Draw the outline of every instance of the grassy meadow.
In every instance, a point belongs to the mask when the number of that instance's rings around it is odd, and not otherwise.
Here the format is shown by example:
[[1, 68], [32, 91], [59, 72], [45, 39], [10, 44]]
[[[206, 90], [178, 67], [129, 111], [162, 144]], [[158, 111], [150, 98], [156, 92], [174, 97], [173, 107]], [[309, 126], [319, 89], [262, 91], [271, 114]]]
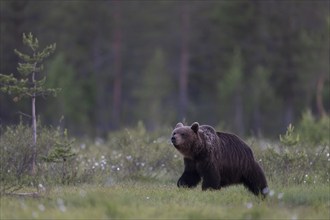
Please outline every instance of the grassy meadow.
[[[67, 131], [60, 128], [40, 127], [38, 138], [38, 172], [33, 177], [28, 172], [31, 141], [31, 127], [21, 124], [13, 127], [1, 128], [0, 148], [1, 190], [0, 219], [197, 219], [330, 219], [330, 197], [329, 168], [330, 158], [328, 133], [329, 129], [329, 119], [321, 124], [316, 124], [307, 121], [295, 130], [291, 128], [277, 141], [273, 141], [251, 138], [246, 140], [253, 150], [256, 159], [264, 169], [270, 190], [268, 197], [264, 199], [255, 196], [239, 185], [227, 187], [217, 191], [202, 191], [200, 185], [194, 189], [177, 189], [176, 182], [182, 172], [183, 166], [182, 158], [169, 142], [170, 128], [149, 133], [141, 123], [137, 127], [111, 133], [104, 139], [86, 139], [74, 140], [70, 138]], [[37, 192], [36, 196], [21, 195], [30, 192]]]
[[70, 186], [53, 187], [39, 198], [35, 198], [8, 196], [1, 198], [1, 219], [102, 219], [106, 218], [131, 219], [143, 218], [158, 219], [329, 219], [329, 186], [323, 185], [280, 187], [271, 186], [273, 190], [268, 198], [264, 200], [254, 196], [240, 186], [227, 187], [219, 191], [210, 191], [202, 192], [199, 187], [193, 190], [177, 188], [174, 183], [140, 182], [128, 182], [115, 184], [111, 186], [84, 185], [76, 187]]

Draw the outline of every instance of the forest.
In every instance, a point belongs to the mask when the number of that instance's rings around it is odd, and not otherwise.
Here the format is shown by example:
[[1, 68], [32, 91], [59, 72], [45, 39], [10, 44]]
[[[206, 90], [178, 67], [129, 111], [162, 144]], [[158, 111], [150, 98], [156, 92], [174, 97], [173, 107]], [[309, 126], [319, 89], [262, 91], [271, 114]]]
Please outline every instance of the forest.
[[[44, 46], [53, 43], [57, 46], [55, 53], [45, 61], [45, 72], [48, 86], [63, 89], [57, 96], [37, 99], [37, 115], [43, 124], [60, 125], [67, 128], [76, 135], [105, 136], [108, 132], [137, 125], [140, 120], [151, 131], [167, 126], [173, 126], [179, 121], [193, 122], [198, 121], [203, 124], [208, 124], [246, 136], [273, 136], [285, 130], [289, 123], [294, 123], [300, 120], [304, 112], [309, 111], [317, 118], [329, 113], [329, 28], [330, 24], [329, 1], [319, 0], [312, 1], [306, 0], [264, 1], [252, 0], [230, 1], [86, 1], [74, 0], [70, 1], [2, 0], [0, 12], [1, 32], [1, 63], [0, 74], [17, 74], [16, 65], [20, 61], [13, 49], [22, 51], [26, 49], [22, 43], [22, 34], [32, 32]], [[30, 101], [26, 99], [16, 102], [9, 95], [1, 93], [0, 124], [5, 125], [15, 124], [20, 120], [30, 122]]]
[[[329, 172], [330, 146], [330, 75], [329, 59], [330, 45], [330, 1], [326, 0], [156, 0], [0, 0], [0, 219], [183, 219], [328, 219], [330, 215]], [[197, 122], [213, 126], [216, 130], [238, 134], [252, 150], [255, 159], [265, 173], [269, 189], [266, 199], [254, 195], [241, 185], [223, 187], [219, 190], [202, 191], [201, 184], [194, 188], [178, 188], [176, 184], [184, 168], [182, 155], [174, 148], [169, 139], [174, 126], [180, 121], [187, 125]]]

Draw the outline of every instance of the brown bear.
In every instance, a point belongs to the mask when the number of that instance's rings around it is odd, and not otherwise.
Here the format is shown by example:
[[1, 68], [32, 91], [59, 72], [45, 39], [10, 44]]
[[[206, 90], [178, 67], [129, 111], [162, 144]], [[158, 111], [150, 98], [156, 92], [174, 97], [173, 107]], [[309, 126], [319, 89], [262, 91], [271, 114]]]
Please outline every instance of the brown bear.
[[236, 135], [222, 132], [216, 132], [214, 128], [208, 125], [200, 125], [196, 122], [189, 126], [185, 126], [181, 123], [178, 123], [172, 133], [171, 141], [176, 149], [184, 156], [184, 171], [177, 183], [177, 187], [195, 187], [202, 179], [202, 190], [213, 189], [217, 189], [234, 184], [242, 184], [255, 195], [261, 194], [264, 198], [269, 190], [267, 186], [267, 182], [263, 170], [255, 160], [252, 151], [249, 146]]

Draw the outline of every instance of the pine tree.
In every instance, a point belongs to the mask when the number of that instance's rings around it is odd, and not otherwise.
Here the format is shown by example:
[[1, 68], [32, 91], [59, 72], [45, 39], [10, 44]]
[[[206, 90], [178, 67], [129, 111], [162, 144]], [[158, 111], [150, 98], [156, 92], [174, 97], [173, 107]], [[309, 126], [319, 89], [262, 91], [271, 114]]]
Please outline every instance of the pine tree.
[[31, 54], [25, 54], [21, 52], [16, 49], [14, 51], [17, 56], [24, 62], [22, 63], [18, 63], [17, 69], [19, 77], [14, 76], [14, 74], [6, 75], [0, 73], [0, 91], [7, 93], [14, 96], [14, 101], [19, 101], [21, 98], [26, 97], [31, 98], [32, 103], [32, 122], [33, 140], [31, 166], [31, 174], [35, 175], [36, 171], [36, 155], [37, 133], [36, 105], [36, 97], [40, 96], [44, 96], [51, 95], [56, 96], [60, 89], [48, 88], [45, 87], [46, 77], [42, 77], [42, 72], [44, 68], [42, 62], [48, 57], [55, 51], [56, 47], [55, 43], [50, 45], [46, 47], [42, 50], [39, 50], [39, 41], [30, 32], [27, 36], [24, 32], [23, 35], [23, 44], [31, 49]]

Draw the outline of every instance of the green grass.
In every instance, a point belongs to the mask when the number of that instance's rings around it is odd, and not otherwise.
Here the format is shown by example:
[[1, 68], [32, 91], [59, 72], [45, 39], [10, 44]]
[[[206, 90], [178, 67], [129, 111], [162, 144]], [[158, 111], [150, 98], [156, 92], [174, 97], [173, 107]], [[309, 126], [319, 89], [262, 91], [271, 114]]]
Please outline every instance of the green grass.
[[1, 201], [1, 219], [29, 219], [33, 218], [40, 219], [100, 219], [104, 218], [131, 219], [141, 218], [158, 219], [282, 219], [329, 219], [330, 197], [329, 186], [321, 184], [316, 185], [282, 186], [270, 186], [273, 195], [263, 200], [253, 195], [240, 186], [227, 187], [219, 191], [201, 191], [200, 187], [193, 189], [178, 189], [174, 183], [144, 182], [127, 182], [109, 186], [86, 185], [75, 187], [71, 186], [63, 187], [54, 187], [50, 189], [40, 198], [20, 198], [12, 196], [2, 196]]

